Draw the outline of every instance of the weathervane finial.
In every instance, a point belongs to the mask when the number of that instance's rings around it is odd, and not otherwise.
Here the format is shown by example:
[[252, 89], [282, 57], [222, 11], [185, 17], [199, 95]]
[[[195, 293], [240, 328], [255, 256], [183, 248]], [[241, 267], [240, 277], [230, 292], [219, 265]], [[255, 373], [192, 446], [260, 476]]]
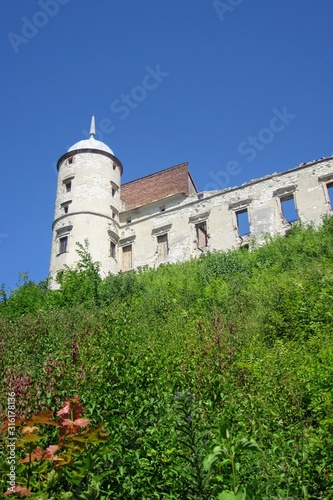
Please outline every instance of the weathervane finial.
[[95, 118], [93, 114], [91, 121], [90, 132], [90, 137], [94, 138], [95, 132]]

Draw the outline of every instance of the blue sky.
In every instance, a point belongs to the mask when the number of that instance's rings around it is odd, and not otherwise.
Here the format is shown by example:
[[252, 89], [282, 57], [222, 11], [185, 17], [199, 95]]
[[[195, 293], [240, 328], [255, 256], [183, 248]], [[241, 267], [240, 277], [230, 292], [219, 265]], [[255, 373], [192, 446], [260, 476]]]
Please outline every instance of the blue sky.
[[55, 162], [72, 144], [86, 137], [92, 113], [95, 117], [98, 137], [109, 145], [124, 165], [123, 182], [187, 161], [199, 190], [218, 189], [241, 184], [252, 179], [333, 154], [333, 89], [332, 40], [333, 1], [329, 0], [140, 0], [1, 0], [0, 39], [2, 70], [0, 102], [1, 111], [0, 254], [0, 283], [15, 289], [20, 272], [28, 272], [31, 279], [37, 281], [44, 279], [48, 273], [56, 184]]

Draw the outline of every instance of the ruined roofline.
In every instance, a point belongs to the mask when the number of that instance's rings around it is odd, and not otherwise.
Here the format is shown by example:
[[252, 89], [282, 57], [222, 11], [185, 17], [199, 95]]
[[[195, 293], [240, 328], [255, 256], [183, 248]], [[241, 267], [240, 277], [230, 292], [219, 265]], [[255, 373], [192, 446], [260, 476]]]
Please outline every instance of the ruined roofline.
[[325, 161], [333, 160], [333, 156], [328, 156], [330, 157], [325, 157], [315, 160], [310, 161], [280, 172], [275, 172], [250, 181], [246, 181], [246, 182], [240, 185], [230, 187], [219, 190], [212, 190], [202, 191], [198, 193], [199, 195], [203, 193], [209, 193], [213, 196], [219, 195], [221, 193], [225, 193], [240, 189], [275, 177], [294, 172]]

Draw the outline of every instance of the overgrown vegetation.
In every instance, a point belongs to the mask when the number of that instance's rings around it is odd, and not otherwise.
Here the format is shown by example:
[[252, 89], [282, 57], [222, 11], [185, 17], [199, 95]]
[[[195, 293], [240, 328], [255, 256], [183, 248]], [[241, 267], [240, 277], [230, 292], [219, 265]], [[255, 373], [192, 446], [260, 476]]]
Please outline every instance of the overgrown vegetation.
[[[100, 280], [98, 265], [91, 260], [87, 248], [79, 247], [80, 263], [76, 269], [67, 269], [60, 278], [61, 290], [50, 290], [46, 281], [35, 285], [24, 275], [22, 284], [8, 296], [3, 286], [0, 293], [1, 421], [6, 421], [8, 393], [15, 393], [16, 418], [30, 419], [41, 411], [52, 411], [54, 420], [63, 402], [79, 397], [91, 426], [106, 425], [107, 442], [80, 454], [68, 461], [68, 474], [56, 474], [55, 498], [148, 499], [292, 499], [333, 499], [333, 308], [333, 218], [326, 218], [319, 229], [296, 225], [288, 238], [273, 238], [260, 248], [211, 254], [186, 263], [130, 272]], [[44, 469], [39, 462], [29, 485], [33, 498], [52, 499], [52, 490], [47, 491], [51, 463]], [[16, 483], [27, 488], [26, 447], [16, 447]], [[5, 445], [0, 453], [2, 475], [1, 492], [7, 490], [8, 454]], [[43, 431], [43, 450], [56, 443], [56, 427]], [[86, 469], [86, 482], [79, 492], [74, 478]]]

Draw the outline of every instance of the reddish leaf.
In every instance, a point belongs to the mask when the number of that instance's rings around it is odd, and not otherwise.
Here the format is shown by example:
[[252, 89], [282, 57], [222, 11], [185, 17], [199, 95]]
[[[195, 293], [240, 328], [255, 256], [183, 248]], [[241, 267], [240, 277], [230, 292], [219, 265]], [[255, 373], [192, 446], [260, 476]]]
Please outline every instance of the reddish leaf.
[[19, 463], [27, 463], [31, 460], [42, 460], [42, 459], [45, 454], [45, 450], [43, 450], [39, 447], [36, 447], [36, 448], [32, 454], [27, 456], [26, 458], [20, 460]]
[[70, 401], [67, 401], [63, 403], [63, 407], [58, 411], [56, 415], [58, 416], [65, 415], [63, 414], [68, 415], [70, 410]]
[[50, 445], [46, 450], [47, 454], [52, 455], [54, 455], [55, 452], [59, 450], [59, 446], [57, 445]]
[[72, 407], [74, 421], [75, 420], [79, 418], [83, 415], [84, 415], [85, 411], [80, 403], [75, 403], [73, 409]]
[[26, 486], [22, 487], [17, 485], [18, 486], [15, 486], [14, 490], [7, 490], [4, 494], [4, 496], [7, 496], [13, 493], [20, 493], [20, 496], [21, 498], [29, 496], [28, 497], [32, 496], [30, 491]]
[[79, 418], [75, 420], [74, 421], [74, 425], [78, 426], [83, 427], [87, 426], [90, 421], [89, 419]]
[[19, 463], [28, 463], [31, 459], [32, 461], [37, 460], [35, 461], [45, 460], [52, 461], [50, 460], [56, 461], [60, 461], [61, 459], [62, 458], [53, 454], [60, 448], [56, 445], [50, 445], [46, 450], [42, 450], [40, 447], [36, 447], [36, 448], [33, 453], [32, 452], [30, 457], [29, 455], [23, 459], [21, 459]]
[[67, 418], [65, 418], [60, 421], [61, 426], [71, 426], [71, 428], [74, 424], [75, 423], [71, 420]]

